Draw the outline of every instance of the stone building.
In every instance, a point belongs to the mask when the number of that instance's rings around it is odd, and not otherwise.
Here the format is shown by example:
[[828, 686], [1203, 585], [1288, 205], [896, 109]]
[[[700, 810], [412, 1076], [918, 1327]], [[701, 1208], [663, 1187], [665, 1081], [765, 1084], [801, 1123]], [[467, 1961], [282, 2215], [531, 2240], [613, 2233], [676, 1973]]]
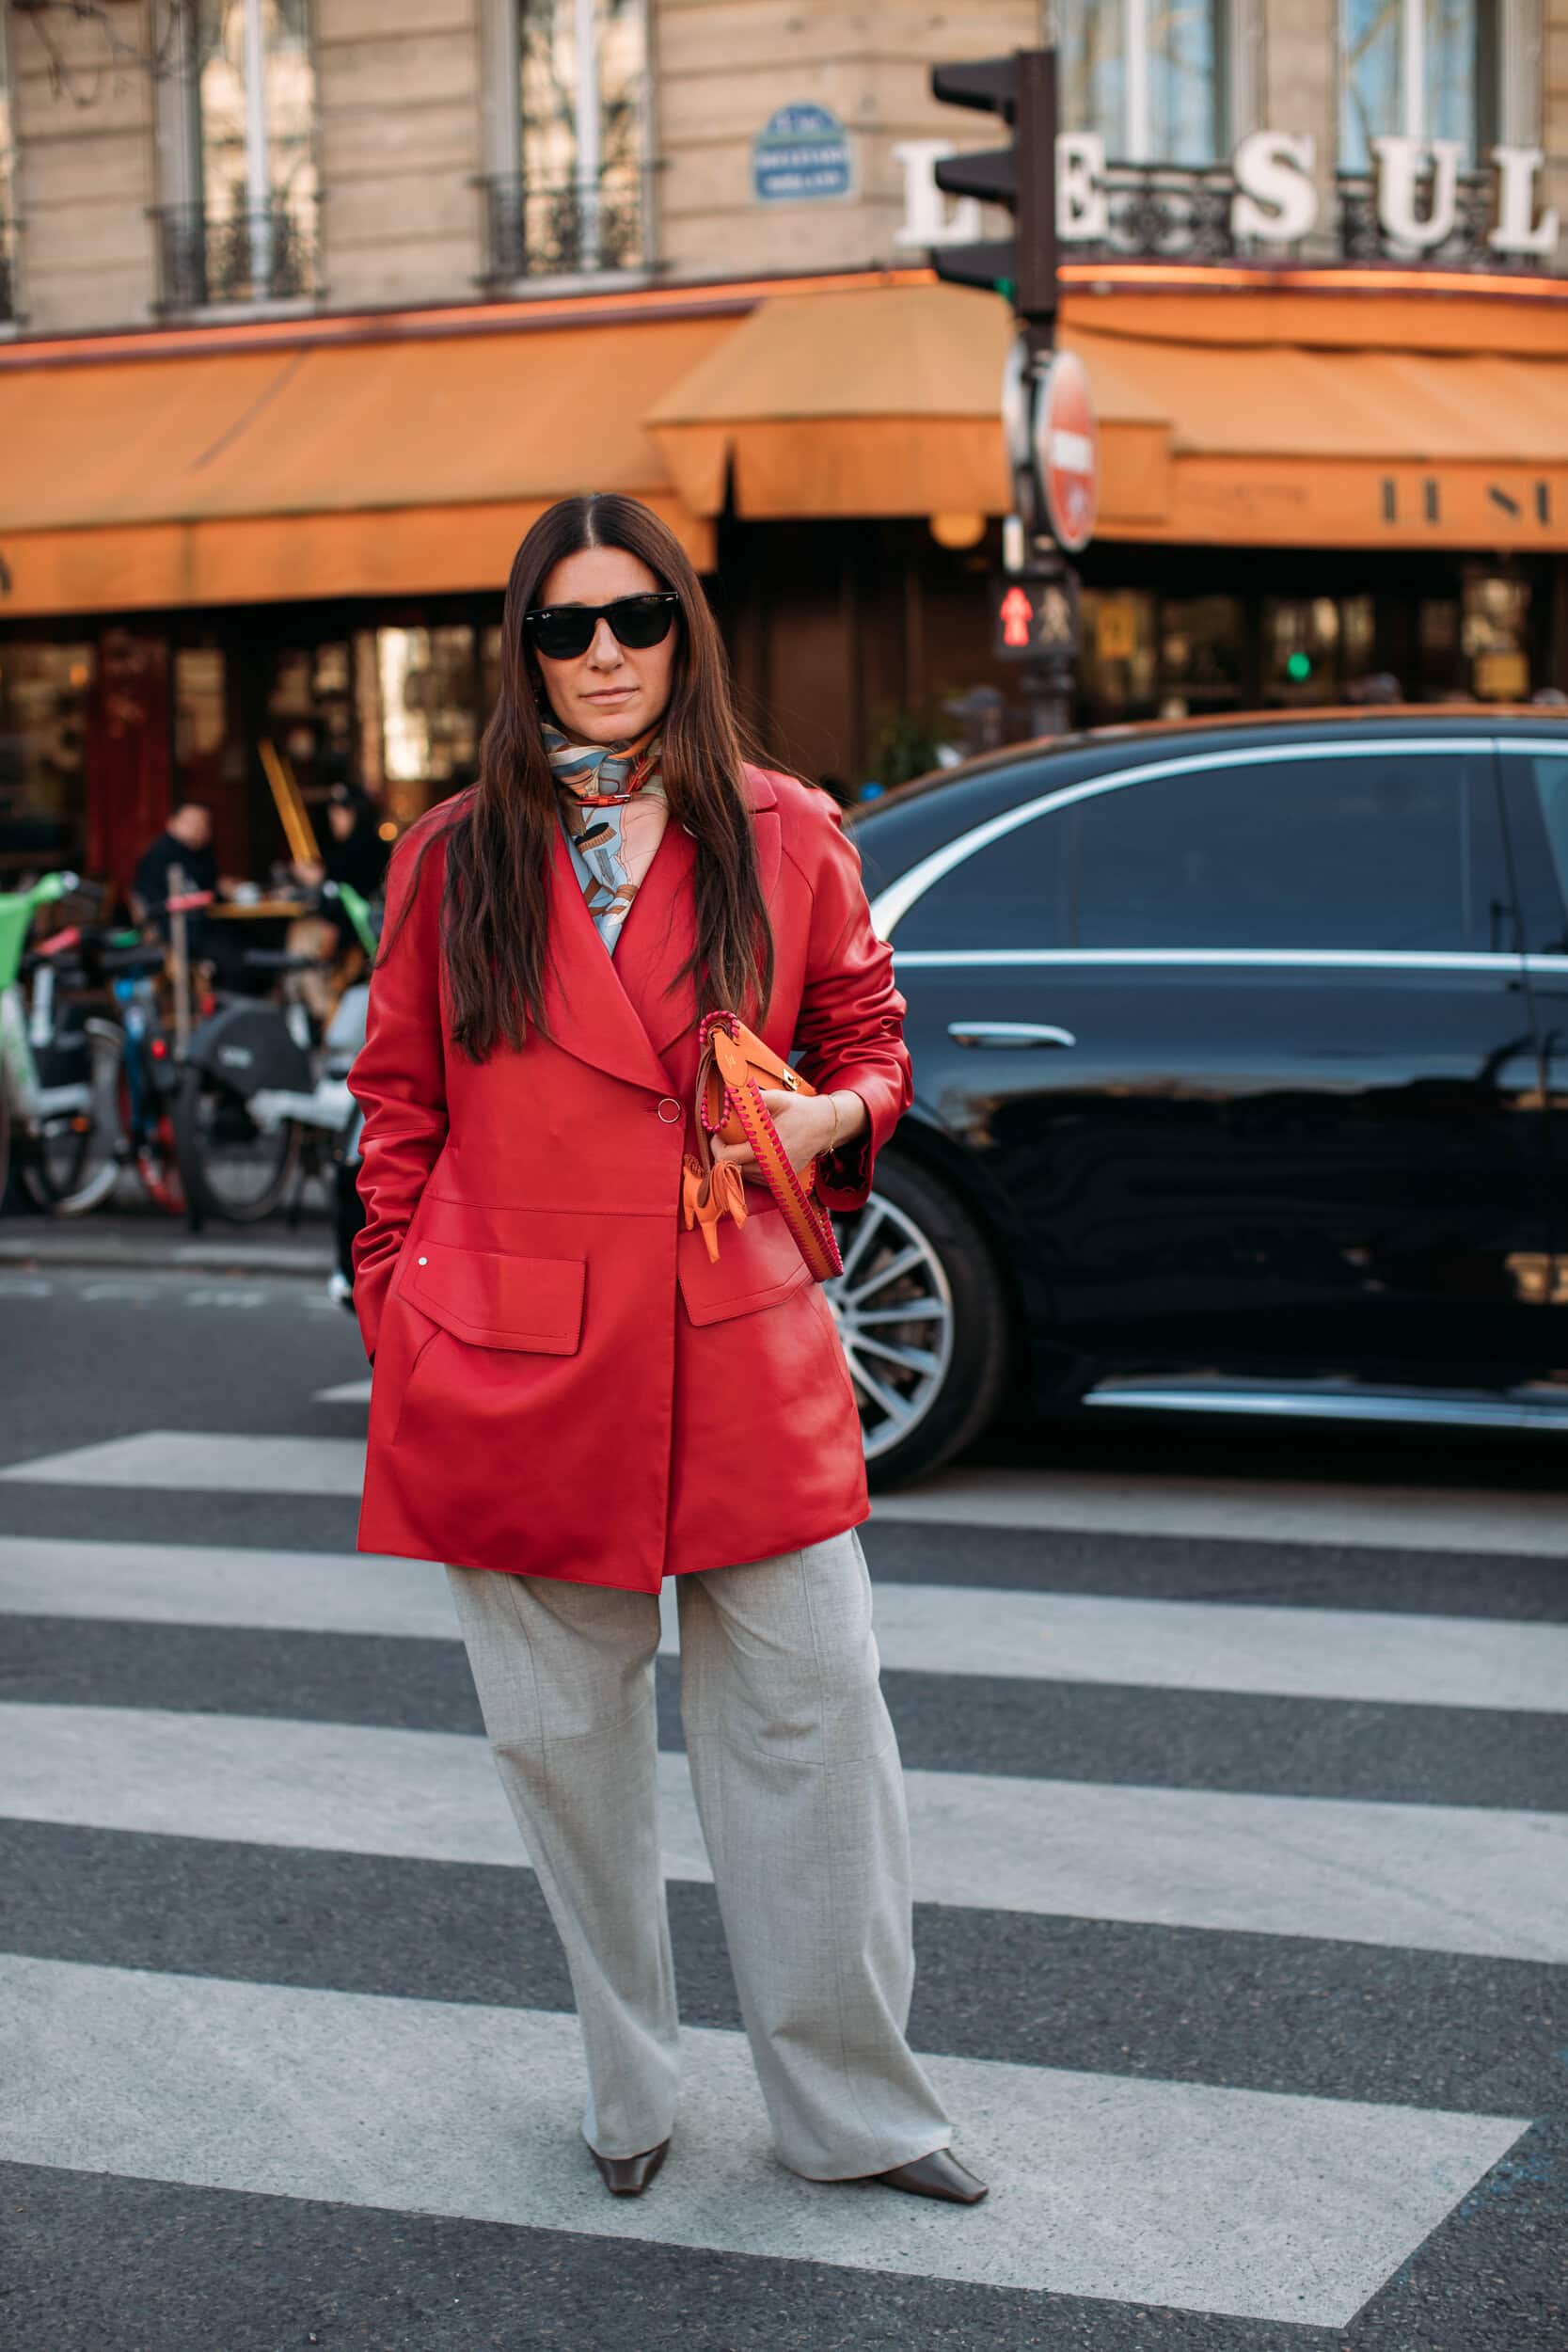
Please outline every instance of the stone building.
[[1054, 41], [1060, 79], [1061, 340], [1085, 358], [1101, 416], [1101, 523], [1085, 557], [1079, 715], [1090, 721], [1337, 698], [1361, 673], [1390, 671], [1416, 700], [1568, 685], [1568, 0], [1082, 0], [828, 6], [828, 0], [13, 0], [0, 11], [0, 874], [52, 851], [119, 874], [177, 788], [213, 799], [226, 862], [261, 871], [281, 847], [261, 747], [279, 749], [309, 799], [344, 770], [364, 778], [400, 824], [467, 773], [494, 689], [501, 588], [515, 543], [542, 505], [572, 487], [625, 487], [664, 512], [707, 577], [749, 717], [776, 757], [848, 783], [928, 763], [952, 697], [1000, 689], [1007, 728], [1022, 726], [1013, 671], [992, 650], [991, 588], [1010, 492], [997, 394], [1011, 327], [1004, 300], [932, 280], [926, 246], [1001, 226], [936, 195], [930, 166], [943, 147], [996, 144], [999, 125], [932, 102], [932, 63]]

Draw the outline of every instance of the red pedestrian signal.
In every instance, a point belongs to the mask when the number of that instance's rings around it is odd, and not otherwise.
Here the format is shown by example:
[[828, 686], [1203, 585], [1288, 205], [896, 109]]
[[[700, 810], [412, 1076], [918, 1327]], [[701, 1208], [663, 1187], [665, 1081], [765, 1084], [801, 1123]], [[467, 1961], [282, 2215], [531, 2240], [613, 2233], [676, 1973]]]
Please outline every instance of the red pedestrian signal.
[[991, 580], [993, 650], [998, 657], [1016, 660], [1037, 656], [1075, 657], [1079, 642], [1076, 580], [1061, 565], [1049, 568], [1032, 568], [1019, 575], [994, 574]]
[[1034, 608], [1030, 597], [1024, 589], [1014, 584], [1002, 598], [999, 614], [1002, 629], [1002, 643], [1005, 647], [1027, 648], [1030, 643], [1034, 615]]

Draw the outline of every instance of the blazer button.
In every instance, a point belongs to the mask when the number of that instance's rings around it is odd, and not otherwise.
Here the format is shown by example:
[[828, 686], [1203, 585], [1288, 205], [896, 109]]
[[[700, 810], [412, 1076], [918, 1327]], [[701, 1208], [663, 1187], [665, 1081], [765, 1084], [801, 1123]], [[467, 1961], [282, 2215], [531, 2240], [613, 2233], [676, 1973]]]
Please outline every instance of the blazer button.
[[660, 1100], [657, 1106], [658, 1118], [665, 1123], [673, 1123], [681, 1119], [683, 1115], [680, 1104], [673, 1098], [666, 1097]]

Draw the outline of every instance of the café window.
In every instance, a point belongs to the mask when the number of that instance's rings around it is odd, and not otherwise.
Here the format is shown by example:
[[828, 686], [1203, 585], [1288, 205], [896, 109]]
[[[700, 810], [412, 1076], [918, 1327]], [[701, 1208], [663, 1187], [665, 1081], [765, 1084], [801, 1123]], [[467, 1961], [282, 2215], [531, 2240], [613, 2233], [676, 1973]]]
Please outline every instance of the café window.
[[356, 631], [352, 642], [359, 774], [366, 789], [384, 806], [388, 820], [401, 830], [432, 805], [471, 782], [477, 772], [479, 670], [474, 628], [465, 624], [433, 627], [390, 627]]
[[1375, 650], [1375, 608], [1370, 595], [1263, 599], [1262, 606], [1262, 697], [1264, 704], [1290, 707], [1337, 704], [1359, 689], [1360, 683], [1373, 674]]
[[314, 141], [316, 97], [308, 0], [199, 0], [180, 21], [184, 45], [178, 71], [162, 78], [159, 101], [160, 173], [165, 200], [158, 213], [162, 308], [176, 309], [306, 298], [317, 289], [316, 222], [318, 185]]
[[1055, 10], [1062, 128], [1096, 133], [1111, 162], [1212, 165], [1227, 151], [1230, 131], [1227, 100], [1228, 35], [1227, 0], [1058, 0]]
[[[1498, 79], [1505, 31], [1511, 51], [1528, 38], [1521, 0], [1340, 0], [1340, 167], [1353, 172], [1371, 169], [1374, 140], [1390, 135], [1461, 142], [1465, 166], [1477, 164], [1503, 129], [1506, 111]], [[1523, 132], [1523, 124], [1510, 123], [1510, 132]]]
[[0, 644], [0, 891], [14, 887], [18, 877], [85, 860], [87, 834], [87, 745], [97, 651], [92, 640], [20, 640]]
[[490, 115], [486, 136], [493, 168], [485, 183], [489, 214], [489, 275], [492, 280], [637, 271], [650, 265], [649, 176], [649, 51], [646, 0], [490, 0], [485, 65]]

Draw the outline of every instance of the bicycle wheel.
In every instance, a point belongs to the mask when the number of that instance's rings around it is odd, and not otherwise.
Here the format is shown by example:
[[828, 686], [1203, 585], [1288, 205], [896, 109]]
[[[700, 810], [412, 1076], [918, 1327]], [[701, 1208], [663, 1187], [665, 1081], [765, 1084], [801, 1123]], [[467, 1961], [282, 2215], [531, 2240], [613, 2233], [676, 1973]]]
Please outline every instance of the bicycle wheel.
[[38, 1206], [57, 1216], [77, 1216], [99, 1204], [112, 1189], [117, 1172], [119, 1123], [114, 1105], [116, 1079], [119, 1064], [120, 1032], [111, 1024], [93, 1020], [87, 1025], [87, 1069], [91, 1106], [46, 1117], [19, 1170], [25, 1190]]
[[244, 1097], [208, 1071], [189, 1067], [183, 1073], [175, 1104], [173, 1129], [177, 1159], [186, 1196], [198, 1211], [230, 1222], [250, 1223], [265, 1217], [278, 1206], [294, 1173], [301, 1146], [300, 1129], [292, 1120], [270, 1132], [254, 1123]]
[[135, 1115], [129, 1076], [122, 1062], [118, 1085], [122, 1132], [130, 1140], [130, 1155], [138, 1178], [153, 1204], [167, 1214], [177, 1216], [184, 1213], [185, 1201], [171, 1118], [166, 1110], [139, 1125]]
[[114, 1193], [122, 1161], [125, 1128], [125, 1099], [121, 1085], [124, 1033], [112, 1022], [91, 1017], [87, 1023], [92, 1106], [89, 1133], [73, 1135], [73, 1152], [53, 1152], [47, 1129], [37, 1172], [48, 1192], [44, 1204], [59, 1216], [70, 1217], [85, 1215], [103, 1204]]

